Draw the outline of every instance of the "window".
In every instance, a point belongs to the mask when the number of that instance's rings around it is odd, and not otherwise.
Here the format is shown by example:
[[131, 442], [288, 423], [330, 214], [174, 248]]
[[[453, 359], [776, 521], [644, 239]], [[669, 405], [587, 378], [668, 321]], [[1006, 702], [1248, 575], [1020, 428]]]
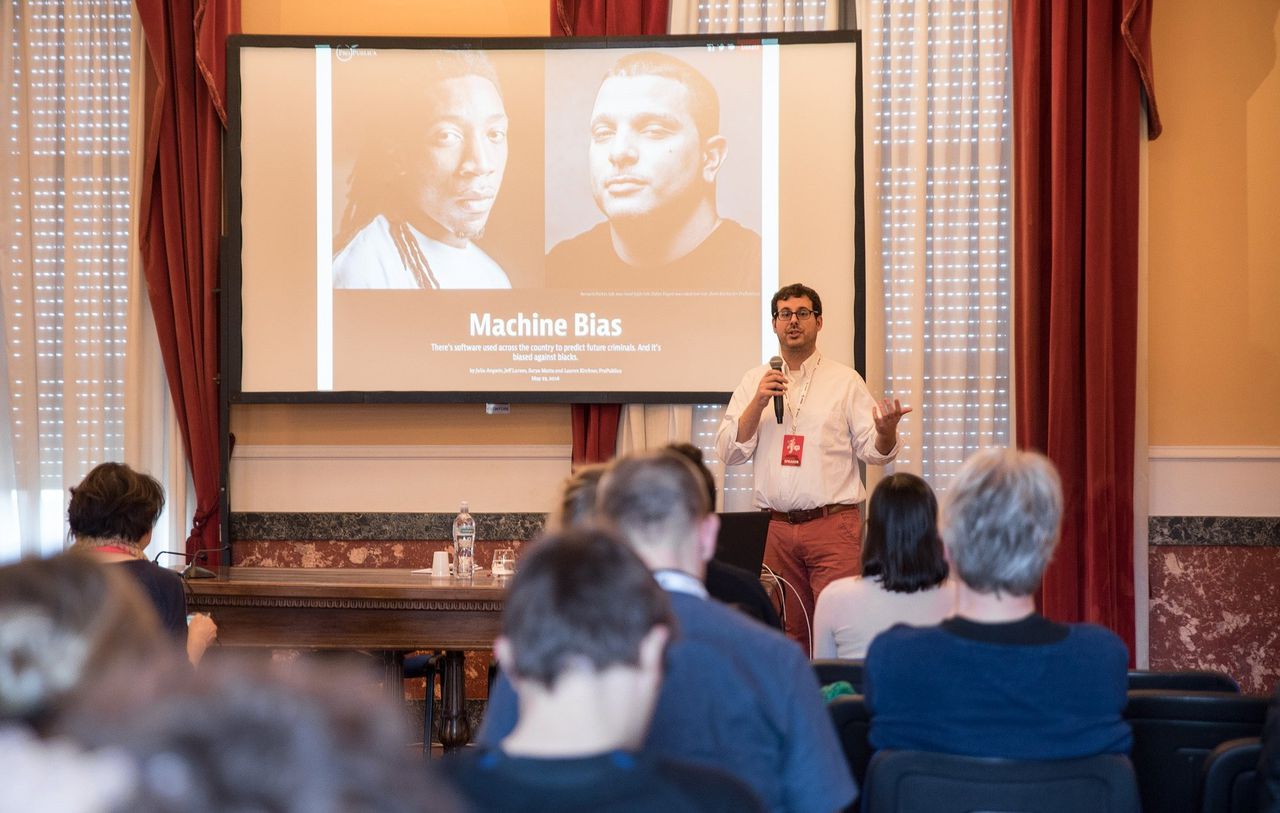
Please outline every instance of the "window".
[[124, 362], [128, 350], [127, 327], [131, 208], [129, 100], [132, 20], [129, 0], [71, 4], [42, 0], [5, 0], [0, 23], [5, 32], [0, 69], [6, 81], [5, 105], [0, 110], [0, 196], [6, 212], [0, 223], [0, 325], [4, 339], [0, 373], [0, 562], [23, 554], [52, 553], [63, 548], [65, 491], [101, 460], [123, 458]]
[[1010, 442], [1011, 169], [1009, 11], [1006, 0], [931, 2], [920, 0], [869, 0], [863, 35], [867, 53], [866, 101], [871, 130], [868, 140], [868, 266], [881, 266], [885, 320], [884, 390], [905, 395], [916, 409], [900, 429], [904, 446], [895, 465], [922, 475], [941, 492], [964, 459], [979, 448]]
[[[872, 388], [903, 397], [915, 410], [900, 427], [903, 448], [894, 466], [922, 474], [936, 490], [943, 491], [963, 460], [979, 448], [1010, 443], [1011, 251], [1010, 179], [1011, 175], [1009, 10], [1007, 0], [865, 0], [860, 6], [865, 58], [864, 97], [870, 128], [866, 158], [869, 274], [880, 270], [883, 299], [883, 382], [871, 381]], [[725, 510], [749, 509], [752, 483], [749, 464], [725, 472]], [[714, 434], [723, 408], [710, 406], [694, 409], [694, 441], [714, 461]], [[713, 3], [702, 8], [725, 10]]]

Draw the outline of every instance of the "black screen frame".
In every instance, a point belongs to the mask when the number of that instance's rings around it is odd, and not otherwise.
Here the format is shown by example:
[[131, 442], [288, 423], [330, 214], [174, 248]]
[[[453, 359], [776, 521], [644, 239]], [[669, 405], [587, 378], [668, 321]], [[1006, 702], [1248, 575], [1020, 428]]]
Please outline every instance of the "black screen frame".
[[863, 158], [863, 51], [860, 31], [843, 30], [827, 32], [773, 33], [742, 35], [675, 35], [658, 37], [574, 38], [337, 37], [284, 35], [231, 35], [227, 42], [228, 127], [224, 146], [223, 179], [226, 231], [221, 240], [222, 278], [219, 297], [221, 360], [220, 389], [224, 424], [231, 404], [364, 404], [476, 403], [693, 404], [728, 403], [730, 391], [672, 392], [640, 391], [484, 391], [480, 390], [394, 391], [242, 391], [242, 370], [242, 187], [241, 49], [248, 48], [305, 48], [462, 49], [547, 50], [658, 47], [677, 45], [759, 45], [766, 41], [783, 45], [795, 43], [852, 43], [857, 49], [858, 75], [854, 77], [856, 108], [854, 219], [850, 231], [854, 241], [853, 346], [854, 367], [865, 377], [866, 332], [865, 327], [865, 194]]

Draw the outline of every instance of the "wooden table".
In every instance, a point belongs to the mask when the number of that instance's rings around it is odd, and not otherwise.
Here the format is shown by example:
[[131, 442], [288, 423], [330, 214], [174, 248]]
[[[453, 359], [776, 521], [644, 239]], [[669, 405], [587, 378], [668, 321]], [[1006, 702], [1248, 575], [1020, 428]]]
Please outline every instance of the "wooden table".
[[398, 652], [427, 649], [446, 649], [441, 678], [440, 742], [447, 748], [459, 747], [471, 738], [464, 707], [463, 650], [488, 650], [497, 636], [507, 581], [482, 573], [469, 580], [416, 575], [409, 570], [228, 567], [219, 578], [187, 580], [189, 610], [211, 613], [218, 626], [218, 641], [226, 646], [308, 649], [359, 649]]

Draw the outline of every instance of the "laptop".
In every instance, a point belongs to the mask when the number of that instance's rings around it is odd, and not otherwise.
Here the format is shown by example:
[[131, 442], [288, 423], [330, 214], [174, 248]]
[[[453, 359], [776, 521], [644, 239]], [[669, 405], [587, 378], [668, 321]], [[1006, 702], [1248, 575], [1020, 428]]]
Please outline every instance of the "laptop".
[[756, 575], [761, 572], [770, 518], [770, 513], [763, 511], [746, 511], [742, 512], [719, 512], [720, 524], [714, 558], [720, 561], [743, 569]]

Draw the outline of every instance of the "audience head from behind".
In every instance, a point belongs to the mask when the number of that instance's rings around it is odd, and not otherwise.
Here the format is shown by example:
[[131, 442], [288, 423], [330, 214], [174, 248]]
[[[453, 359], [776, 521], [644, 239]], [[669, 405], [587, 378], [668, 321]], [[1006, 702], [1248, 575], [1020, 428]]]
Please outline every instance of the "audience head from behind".
[[[549, 713], [566, 677], [560, 674], [552, 689], [522, 657], [515, 626], [539, 615], [522, 604], [521, 585], [513, 583], [504, 610], [504, 642], [496, 648], [503, 667], [492, 690], [477, 741], [481, 747], [461, 763], [456, 779], [481, 811], [589, 810], [593, 813], [631, 811], [756, 810], [761, 800], [769, 810], [837, 810], [853, 799], [855, 790], [808, 659], [792, 641], [712, 599], [701, 578], [717, 541], [718, 517], [710, 513], [704, 481], [688, 459], [667, 451], [626, 456], [613, 462], [599, 483], [596, 504], [599, 529], [575, 529], [569, 533], [617, 534], [613, 545], [632, 554], [633, 587], [596, 587], [570, 605], [568, 634], [532, 630], [523, 636], [549, 649], [560, 639], [594, 638], [614, 613], [632, 613], [664, 596], [679, 629], [666, 650], [657, 701], [636, 689], [582, 695], [565, 713]], [[591, 751], [623, 747], [617, 733], [632, 730], [639, 710], [647, 720], [651, 706], [653, 718], [638, 752], [614, 751], [610, 757], [579, 758], [576, 768], [553, 772], [536, 766], [526, 757], [552, 740], [544, 732], [570, 729], [559, 737], [572, 743], [570, 754], [586, 754], [584, 733], [619, 714], [632, 721], [607, 738], [595, 734]], [[579, 582], [597, 577], [574, 566], [572, 580], [558, 588], [551, 579], [527, 600], [542, 606], [583, 589]], [[586, 654], [569, 649], [577, 681], [564, 686], [586, 685], [599, 668]], [[539, 543], [538, 555], [556, 558], [557, 570], [585, 557], [577, 553], [561, 566], [556, 546], [566, 545], [565, 535], [553, 535]], [[600, 574], [622, 569], [621, 553], [601, 546]], [[628, 667], [614, 667], [618, 682], [638, 680]], [[530, 577], [532, 568], [526, 556], [516, 580]], [[632, 627], [632, 640], [653, 619]], [[615, 705], [641, 706], [624, 712]]]
[[533, 756], [559, 756], [638, 748], [644, 736], [660, 684], [664, 650], [674, 622], [667, 597], [653, 579], [644, 563], [619, 539], [601, 528], [576, 528], [542, 539], [526, 557], [505, 599], [501, 636], [495, 641], [495, 654], [520, 697], [521, 721], [502, 744], [503, 751]]
[[908, 473], [897, 473], [880, 480], [870, 498], [867, 525], [862, 547], [862, 577], [876, 579], [885, 590], [898, 593], [912, 593], [940, 585], [948, 576], [948, 566], [937, 524], [938, 505], [934, 492], [922, 478]]
[[146, 662], [162, 658], [169, 651], [152, 606], [129, 576], [75, 552], [44, 559], [30, 559], [0, 568], [0, 720], [24, 723], [39, 733], [46, 733], [66, 704], [89, 683], [114, 670], [127, 670]]
[[717, 487], [714, 474], [706, 464], [703, 451], [699, 448], [690, 443], [673, 443], [664, 447], [664, 451], [682, 456], [689, 460], [698, 472], [704, 484], [708, 498], [708, 510], [714, 511], [717, 499]]
[[107, 681], [96, 687], [67, 715], [61, 732], [89, 747], [124, 753], [137, 768], [138, 781], [133, 798], [117, 809], [134, 813], [213, 813], [230, 810], [259, 810], [280, 813], [409, 813], [425, 809], [423, 799], [431, 798], [430, 810], [461, 811], [449, 793], [428, 782], [430, 776], [408, 747], [411, 737], [402, 708], [387, 695], [374, 672], [335, 661], [275, 661], [229, 656], [212, 661], [196, 672], [157, 669], [141, 672], [128, 681]]
[[188, 616], [184, 584], [178, 574], [147, 560], [145, 552], [165, 503], [164, 489], [153, 476], [136, 471], [124, 463], [108, 462], [94, 467], [79, 484], [71, 488], [67, 515], [73, 550], [128, 573], [143, 590], [158, 615], [162, 627], [174, 641], [186, 647], [189, 661], [197, 665], [216, 636], [218, 628], [208, 614], [198, 613]]
[[[710, 596], [769, 626], [780, 629], [781, 621], [774, 603], [760, 584], [759, 574], [710, 557], [707, 562], [703, 580]], [[691, 463], [699, 475], [707, 495], [709, 509], [714, 510], [718, 491], [715, 476], [705, 462], [703, 451], [690, 443], [672, 443], [663, 448], [663, 452], [685, 458]]]
[[939, 527], [957, 583], [955, 614], [932, 627], [895, 626], [876, 636], [867, 653], [863, 687], [871, 718], [869, 741], [875, 749], [918, 750], [1010, 759], [1055, 760], [1129, 751], [1133, 735], [1123, 717], [1127, 699], [1128, 650], [1116, 634], [1095, 624], [1059, 624], [1036, 613], [1034, 596], [1058, 540], [1063, 501], [1059, 478], [1051, 462], [1039, 453], [994, 447], [976, 453], [965, 462], [949, 486]]
[[591, 464], [577, 469], [563, 484], [561, 501], [556, 525], [561, 529], [565, 529], [594, 522], [596, 514], [596, 502], [598, 485], [608, 467], [603, 464]]
[[498, 697], [513, 688], [519, 715], [502, 735], [455, 757], [448, 764], [450, 776], [476, 813], [517, 813], [548, 810], [599, 813], [758, 810], [758, 802], [748, 788], [725, 773], [672, 760], [647, 748], [646, 737], [660, 697], [669, 640], [677, 623], [669, 598], [640, 559], [621, 539], [602, 527], [583, 526], [552, 534], [535, 543], [506, 595], [501, 634], [493, 646], [504, 675], [497, 685]]
[[108, 545], [134, 551], [138, 557], [149, 543], [152, 531], [164, 507], [165, 497], [163, 489], [156, 479], [121, 463], [107, 462], [96, 466], [78, 485], [71, 488], [68, 512], [68, 522], [75, 549], [85, 550]]
[[896, 473], [881, 480], [872, 491], [862, 547], [862, 577], [834, 579], [818, 596], [814, 616], [814, 658], [864, 659], [875, 636], [896, 625], [926, 626], [937, 624], [956, 612], [956, 586], [948, 577], [949, 569], [938, 527], [938, 504], [933, 491], [923, 479], [910, 473]]
[[949, 559], [956, 576], [970, 591], [999, 598], [1033, 596], [1058, 542], [1063, 504], [1060, 480], [1053, 463], [1038, 453], [993, 447], [977, 453], [966, 461], [948, 490], [942, 521], [942, 532]]
[[704, 481], [692, 463], [682, 456], [665, 451], [628, 456], [614, 462], [601, 481], [597, 498], [597, 508], [601, 520], [612, 526], [652, 570], [678, 570], [702, 579], [706, 563], [714, 553], [719, 520], [710, 510]]

